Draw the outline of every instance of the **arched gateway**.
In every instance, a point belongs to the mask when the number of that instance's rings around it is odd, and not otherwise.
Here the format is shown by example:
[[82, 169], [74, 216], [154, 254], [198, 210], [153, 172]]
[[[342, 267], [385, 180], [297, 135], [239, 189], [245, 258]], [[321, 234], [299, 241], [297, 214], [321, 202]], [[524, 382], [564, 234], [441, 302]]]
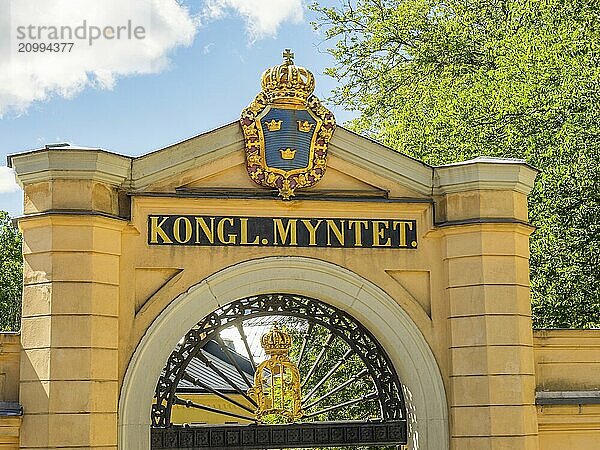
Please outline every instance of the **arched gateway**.
[[[538, 449], [529, 293], [527, 200], [536, 172], [521, 161], [484, 158], [434, 168], [337, 126], [332, 115], [312, 93], [315, 80], [309, 71], [294, 64], [288, 51], [284, 62], [263, 73], [262, 89], [236, 122], [137, 158], [63, 145], [10, 156], [9, 161], [25, 191], [25, 216], [18, 221], [24, 237], [24, 283], [19, 396], [23, 409], [19, 448], [109, 448], [123, 450], [177, 447], [204, 448], [246, 443], [242, 429], [256, 431], [254, 446], [260, 446], [257, 430], [268, 430], [270, 445], [292, 446], [301, 432], [315, 430], [314, 446], [405, 443], [412, 450]], [[265, 338], [266, 356], [258, 344], [242, 338], [247, 324], [266, 335], [269, 324], [255, 322], [263, 316], [279, 320], [282, 328]], [[300, 357], [303, 335], [310, 335], [309, 358]], [[241, 339], [237, 348], [225, 343], [228, 328]], [[272, 413], [287, 419], [272, 424]], [[347, 385], [347, 397], [336, 395]], [[364, 439], [354, 440], [365, 429]]]
[[[316, 297], [359, 320], [381, 344], [406, 389], [405, 394], [408, 406], [409, 439], [413, 448], [448, 449], [448, 428], [447, 407], [443, 383], [433, 355], [418, 328], [394, 300], [368, 281], [341, 267], [315, 259], [292, 257], [272, 257], [249, 261], [224, 269], [191, 288], [172, 302], [153, 323], [136, 350], [126, 374], [120, 398], [120, 435], [123, 448], [149, 449], [151, 417], [151, 399], [155, 395], [156, 383], [171, 352], [181, 338], [195, 325], [199, 317], [204, 317], [233, 302], [270, 292], [293, 294], [311, 298]], [[393, 388], [393, 381], [387, 381], [387, 387]]]

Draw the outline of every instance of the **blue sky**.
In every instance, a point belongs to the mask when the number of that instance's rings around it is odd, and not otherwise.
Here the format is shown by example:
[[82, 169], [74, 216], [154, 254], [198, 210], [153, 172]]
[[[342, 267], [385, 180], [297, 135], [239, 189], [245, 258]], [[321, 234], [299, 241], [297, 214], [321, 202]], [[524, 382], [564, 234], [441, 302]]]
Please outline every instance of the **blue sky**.
[[[334, 63], [326, 49], [333, 43], [323, 41], [323, 37], [312, 30], [309, 22], [315, 18], [298, 0], [279, 0], [281, 13], [265, 7], [267, 0], [210, 0], [206, 2], [190, 2], [188, 15], [196, 21], [190, 45], [165, 45], [169, 62], [159, 73], [141, 74], [120, 74], [116, 69], [112, 86], [102, 88], [102, 83], [91, 86], [78, 87], [64, 97], [55, 91], [48, 90], [44, 100], [22, 101], [18, 106], [5, 109], [0, 119], [0, 166], [6, 165], [6, 155], [40, 147], [51, 142], [68, 142], [83, 146], [96, 147], [128, 155], [139, 155], [165, 146], [237, 119], [241, 111], [260, 90], [260, 75], [265, 68], [282, 62], [281, 53], [284, 48], [291, 48], [296, 55], [295, 63], [309, 68], [316, 75], [316, 94], [323, 99], [328, 97], [336, 82], [323, 74], [324, 68]], [[4, 168], [0, 168], [0, 209], [8, 211], [13, 216], [22, 214], [22, 190], [16, 190], [7, 179], [13, 176]], [[353, 117], [350, 112], [333, 108], [338, 124]], [[0, 9], [4, 5], [12, 0], [0, 0]], [[9, 91], [4, 98], [13, 98]]]

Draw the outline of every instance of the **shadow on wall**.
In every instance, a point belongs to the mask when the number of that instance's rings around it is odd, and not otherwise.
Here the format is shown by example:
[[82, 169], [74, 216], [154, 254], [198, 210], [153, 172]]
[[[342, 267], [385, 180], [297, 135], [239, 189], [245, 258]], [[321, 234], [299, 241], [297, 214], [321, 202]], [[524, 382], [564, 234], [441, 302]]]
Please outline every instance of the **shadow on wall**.
[[[19, 449], [19, 432], [21, 423], [22, 409], [19, 403], [20, 361], [20, 333], [0, 333], [0, 447], [10, 449]], [[42, 393], [47, 399], [47, 393]]]

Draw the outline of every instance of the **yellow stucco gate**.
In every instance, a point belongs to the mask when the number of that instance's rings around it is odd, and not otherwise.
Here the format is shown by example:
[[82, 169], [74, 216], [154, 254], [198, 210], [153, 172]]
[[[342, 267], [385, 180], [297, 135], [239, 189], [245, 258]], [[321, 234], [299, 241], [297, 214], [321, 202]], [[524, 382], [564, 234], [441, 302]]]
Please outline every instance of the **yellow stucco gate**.
[[[253, 141], [243, 120], [151, 153], [134, 158], [94, 149], [55, 145], [9, 157], [25, 193], [25, 214], [18, 222], [24, 238], [24, 282], [21, 350], [10, 353], [20, 360], [20, 375], [12, 374], [12, 400], [22, 404], [22, 419], [2, 422], [0, 447], [28, 449], [57, 448], [150, 449], [152, 404], [157, 382], [172, 350], [196, 323], [216, 310], [241, 299], [264, 294], [288, 294], [311, 297], [353, 316], [379, 342], [403, 385], [409, 449], [442, 450], [593, 448], [600, 413], [590, 392], [588, 401], [553, 402], [550, 394], [536, 407], [536, 391], [593, 391], [598, 381], [597, 364], [570, 383], [561, 384], [570, 355], [562, 355], [563, 368], [541, 374], [540, 365], [551, 360], [550, 350], [555, 339], [585, 340], [591, 365], [600, 345], [598, 335], [536, 335], [535, 349], [531, 323], [528, 259], [529, 235], [533, 230], [527, 221], [527, 199], [537, 172], [519, 160], [482, 158], [440, 167], [428, 166], [338, 126], [328, 140], [327, 154], [316, 150], [313, 168], [325, 168], [290, 184], [285, 165], [281, 184], [274, 169], [270, 187], [256, 185], [260, 166], [268, 180], [269, 136], [263, 136], [266, 161], [252, 158]], [[309, 115], [299, 120], [298, 130], [310, 131], [311, 119], [326, 133], [328, 116]], [[267, 114], [254, 109], [258, 124], [269, 119], [265, 135], [276, 129], [275, 102]], [[282, 163], [297, 156], [289, 149], [281, 152]]]

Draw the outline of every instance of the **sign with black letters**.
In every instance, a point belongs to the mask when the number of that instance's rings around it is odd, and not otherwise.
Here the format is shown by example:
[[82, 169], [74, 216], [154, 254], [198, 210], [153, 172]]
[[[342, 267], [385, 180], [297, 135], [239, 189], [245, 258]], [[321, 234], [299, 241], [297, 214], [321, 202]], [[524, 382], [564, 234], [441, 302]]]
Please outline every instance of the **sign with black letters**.
[[394, 219], [315, 218], [287, 218], [187, 215], [148, 215], [148, 244], [153, 245], [224, 246], [264, 246], [297, 247], [352, 248], [382, 248], [415, 249], [417, 245], [416, 220]]

